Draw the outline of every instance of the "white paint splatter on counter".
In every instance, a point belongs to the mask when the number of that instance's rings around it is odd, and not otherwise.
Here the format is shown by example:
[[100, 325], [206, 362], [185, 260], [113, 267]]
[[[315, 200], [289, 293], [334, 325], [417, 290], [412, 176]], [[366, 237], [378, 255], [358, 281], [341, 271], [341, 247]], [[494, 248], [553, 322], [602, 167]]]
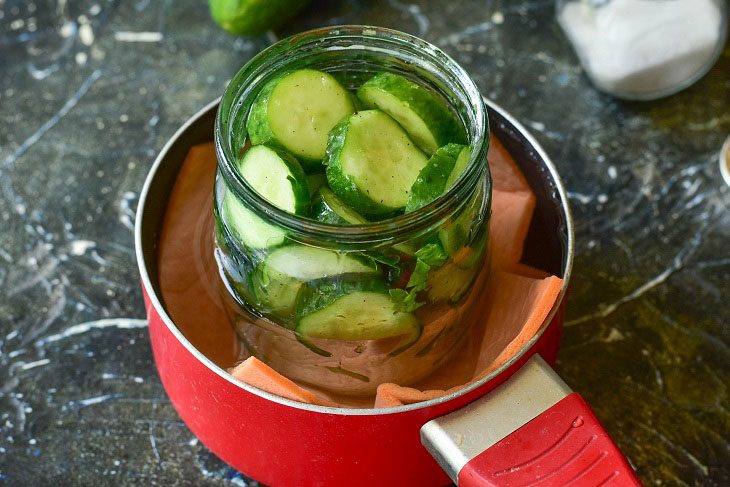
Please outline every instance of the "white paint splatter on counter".
[[96, 242], [89, 240], [75, 240], [69, 243], [69, 254], [77, 256], [82, 255], [92, 248], [96, 247]]
[[22, 364], [20, 367], [23, 370], [29, 370], [37, 367], [44, 366], [50, 363], [50, 359], [41, 359], [36, 361]]
[[50, 335], [35, 342], [36, 346], [41, 346], [67, 338], [76, 335], [86, 333], [92, 330], [98, 329], [111, 328], [128, 329], [143, 328], [147, 327], [147, 320], [142, 319], [120, 318], [110, 318], [86, 322], [69, 327], [61, 333]]
[[138, 32], [122, 31], [118, 31], [113, 34], [116, 41], [123, 42], [160, 42], [163, 38], [163, 34], [159, 32]]

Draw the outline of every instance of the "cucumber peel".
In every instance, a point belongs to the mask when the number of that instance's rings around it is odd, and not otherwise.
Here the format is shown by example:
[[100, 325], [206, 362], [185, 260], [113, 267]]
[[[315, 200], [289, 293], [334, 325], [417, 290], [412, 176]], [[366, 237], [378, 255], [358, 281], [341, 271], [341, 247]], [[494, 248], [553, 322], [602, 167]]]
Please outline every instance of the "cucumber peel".
[[264, 248], [277, 246], [283, 243], [286, 237], [285, 232], [280, 228], [267, 223], [250, 210], [233, 195], [230, 191], [226, 191], [222, 205], [223, 211], [223, 218], [229, 231], [235, 239], [241, 242], [249, 248]]
[[286, 152], [261, 145], [251, 147], [244, 155], [238, 167], [240, 174], [253, 189], [268, 201], [283, 210], [293, 214], [302, 215], [309, 213], [311, 200], [307, 178], [298, 161]]
[[312, 213], [315, 219], [321, 222], [338, 225], [357, 225], [369, 223], [368, 221], [354, 210], [348, 206], [327, 187], [321, 187], [315, 197], [312, 207]]
[[279, 317], [291, 317], [298, 294], [303, 284], [308, 281], [345, 274], [374, 277], [380, 274], [377, 267], [348, 254], [302, 245], [289, 245], [272, 250], [255, 270], [252, 279], [252, 287], [254, 295], [271, 313]]
[[411, 187], [421, 169], [426, 165], [427, 160], [424, 154], [418, 149], [405, 132], [390, 116], [378, 110], [366, 110], [347, 117], [334, 127], [330, 133], [325, 160], [327, 178], [331, 189], [347, 204], [357, 211], [367, 215], [386, 215], [402, 210], [406, 205]]
[[387, 113], [392, 117], [402, 126], [421, 149], [429, 155], [433, 154], [439, 147], [451, 142], [466, 143], [466, 135], [461, 125], [455, 117], [438, 97], [420, 85], [400, 76], [387, 72], [380, 72], [362, 85], [357, 92], [357, 96], [367, 108], [377, 108]]
[[427, 205], [442, 195], [461, 174], [468, 163], [471, 152], [467, 146], [451, 143], [440, 148], [433, 154], [419, 174], [411, 189], [408, 201], [405, 208], [405, 213], [409, 213]]
[[307, 171], [316, 171], [322, 168], [321, 161], [325, 154], [329, 131], [344, 117], [354, 112], [351, 94], [340, 85], [333, 76], [327, 73], [311, 69], [301, 69], [281, 75], [268, 82], [255, 98], [251, 108], [247, 122], [248, 135], [253, 145], [265, 144], [278, 147], [286, 150], [299, 159]]
[[415, 342], [421, 334], [421, 326], [417, 318], [412, 314], [397, 311], [388, 293], [388, 288], [383, 281], [374, 279], [346, 280], [333, 280], [325, 279], [307, 284], [302, 290], [297, 300], [297, 324], [296, 331], [306, 337], [356, 341], [363, 340], [375, 340], [403, 335], [407, 335], [409, 344]]

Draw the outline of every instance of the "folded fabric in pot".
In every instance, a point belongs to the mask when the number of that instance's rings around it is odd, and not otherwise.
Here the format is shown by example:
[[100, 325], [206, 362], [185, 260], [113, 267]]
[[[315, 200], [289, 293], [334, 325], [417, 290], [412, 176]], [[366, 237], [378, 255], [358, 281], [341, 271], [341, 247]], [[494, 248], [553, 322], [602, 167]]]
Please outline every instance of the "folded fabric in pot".
[[523, 191], [511, 192], [494, 189], [492, 195], [492, 212], [490, 220], [491, 260], [492, 269], [512, 269], [518, 264], [522, 255], [524, 243], [530, 224], [535, 205], [535, 197], [533, 193]]
[[[392, 384], [380, 384], [375, 398], [340, 398], [303, 384], [297, 384], [252, 356], [228, 369], [233, 377], [261, 390], [300, 402], [326, 406], [359, 407], [391, 407], [437, 398], [477, 381], [505, 363], [531, 339], [544, 323], [560, 292], [562, 279], [521, 263], [523, 248], [535, 206], [535, 197], [521, 172], [500, 142], [492, 135], [488, 158], [493, 181], [492, 212], [490, 222], [491, 256], [488, 263], [491, 272], [482, 274], [488, 281], [485, 291], [471, 293], [464, 308], [486, 315], [483, 326], [474, 326], [460, 355], [427, 378], [409, 387]], [[228, 322], [218, 291], [220, 282], [209, 239], [214, 223], [209, 209], [212, 205], [212, 189], [216, 166], [213, 143], [199, 145], [192, 148], [181, 170], [168, 206], [167, 214], [160, 241], [159, 274], [165, 305], [176, 325], [196, 348], [222, 368], [239, 361], [240, 341]], [[197, 215], [194, 226], [176, 221], [176, 215]], [[196, 272], [190, 273], [190, 262], [195, 262]]]
[[310, 391], [299, 386], [254, 357], [250, 357], [229, 370], [232, 376], [248, 384], [270, 393], [297, 401], [318, 405], [329, 406], [337, 406], [332, 402]]
[[[477, 351], [476, 364], [476, 376], [468, 382], [445, 390], [431, 390], [423, 391], [394, 384], [381, 384], [378, 389], [374, 407], [392, 407], [432, 399], [453, 392], [481, 379], [505, 363], [525, 345], [536, 333], [549, 313], [562, 287], [562, 279], [553, 276], [543, 279], [535, 279], [511, 273], [499, 271], [490, 281], [491, 294], [489, 298], [492, 304], [484, 329], [484, 334]], [[472, 356], [465, 361], [475, 360]]]
[[509, 153], [492, 132], [490, 139], [490, 145], [488, 153], [488, 160], [493, 186], [493, 190], [498, 190], [508, 192], [522, 192], [533, 193], [531, 189], [520, 169], [514, 162]]

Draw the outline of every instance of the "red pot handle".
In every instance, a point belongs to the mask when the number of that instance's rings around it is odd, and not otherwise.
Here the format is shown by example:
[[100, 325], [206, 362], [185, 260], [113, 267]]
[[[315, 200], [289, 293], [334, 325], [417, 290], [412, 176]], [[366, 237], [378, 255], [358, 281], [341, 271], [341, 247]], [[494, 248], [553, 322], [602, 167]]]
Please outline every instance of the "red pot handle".
[[451, 477], [461, 487], [632, 487], [642, 485], [628, 461], [602, 427], [589, 406], [579, 394], [573, 392], [536, 353], [523, 367], [499, 387], [462, 409], [426, 423], [421, 430], [422, 442]]

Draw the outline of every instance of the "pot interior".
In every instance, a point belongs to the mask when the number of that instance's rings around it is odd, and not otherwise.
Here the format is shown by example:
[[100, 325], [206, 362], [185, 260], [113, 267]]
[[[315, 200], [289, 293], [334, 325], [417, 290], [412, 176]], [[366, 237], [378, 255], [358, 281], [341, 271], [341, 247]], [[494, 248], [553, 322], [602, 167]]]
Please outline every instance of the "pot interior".
[[[488, 101], [491, 132], [500, 140], [520, 168], [535, 194], [536, 205], [525, 244], [522, 262], [564, 279], [563, 292], [567, 286], [572, 260], [572, 231], [569, 211], [563, 190], [553, 167], [528, 134], [500, 108]], [[191, 147], [201, 143], [210, 142], [213, 138], [213, 128], [218, 102], [214, 101], [191, 118], [170, 140], [161, 152], [152, 169], [140, 202], [137, 243], [141, 248], [143, 273], [147, 274], [153, 292], [162, 303], [158, 269], [159, 238], [164, 220], [168, 202], [179, 172]], [[538, 334], [547, 326], [561, 300], [560, 296]], [[532, 346], [533, 341], [529, 341], [522, 351]], [[492, 374], [500, 373], [500, 368]]]
[[487, 101], [489, 112], [490, 128], [511, 155], [522, 171], [536, 197], [535, 210], [524, 245], [522, 262], [562, 278], [567, 283], [572, 262], [573, 242], [571, 218], [567, 201], [555, 170], [547, 160], [545, 155], [536, 150], [531, 137], [514, 125], [501, 108], [494, 106]]

